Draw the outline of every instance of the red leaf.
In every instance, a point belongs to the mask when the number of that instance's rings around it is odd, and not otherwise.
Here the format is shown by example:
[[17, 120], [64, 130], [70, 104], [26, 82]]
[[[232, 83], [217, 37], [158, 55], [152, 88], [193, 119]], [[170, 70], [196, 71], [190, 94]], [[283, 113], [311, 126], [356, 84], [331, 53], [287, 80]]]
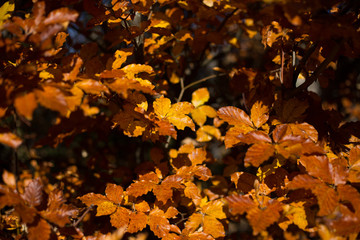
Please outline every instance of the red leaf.
[[120, 204], [122, 200], [123, 196], [123, 189], [122, 187], [115, 184], [107, 184], [107, 186], [105, 192], [107, 198], [113, 202], [117, 204]]

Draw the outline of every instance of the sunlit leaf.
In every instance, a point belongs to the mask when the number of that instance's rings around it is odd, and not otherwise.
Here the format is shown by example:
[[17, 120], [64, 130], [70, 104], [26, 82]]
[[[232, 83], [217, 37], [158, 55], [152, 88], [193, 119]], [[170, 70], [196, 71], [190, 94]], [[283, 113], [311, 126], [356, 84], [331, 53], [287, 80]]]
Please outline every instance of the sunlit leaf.
[[17, 112], [25, 117], [26, 119], [31, 120], [32, 120], [33, 112], [36, 109], [37, 105], [35, 94], [32, 92], [16, 97], [14, 101], [14, 105], [16, 109]]
[[169, 233], [170, 229], [170, 224], [168, 220], [166, 219], [165, 214], [163, 211], [157, 208], [155, 209], [154, 209], [150, 212], [148, 220], [148, 224], [150, 227], [150, 228], [155, 235], [160, 238], [164, 237]]
[[51, 228], [51, 227], [44, 219], [40, 219], [36, 224], [37, 225], [32, 225], [28, 227], [28, 239], [31, 240], [46, 240], [50, 238]]
[[255, 102], [251, 109], [251, 119], [254, 124], [255, 127], [257, 128], [261, 127], [264, 123], [266, 123], [269, 118], [269, 111], [268, 107], [262, 104], [262, 102], [258, 101], [256, 102]]
[[196, 108], [202, 105], [208, 101], [210, 97], [210, 95], [207, 88], [200, 88], [198, 89], [192, 93], [192, 99], [191, 101], [195, 108]]
[[4, 21], [11, 17], [11, 14], [8, 14], [14, 11], [15, 7], [15, 6], [14, 2], [10, 1], [8, 1], [4, 3], [3, 4], [0, 8], [0, 28], [1, 28]]
[[19, 147], [22, 143], [22, 139], [17, 136], [14, 134], [10, 132], [6, 132], [4, 133], [0, 133], [0, 143], [1, 143], [15, 149], [15, 148]]
[[244, 161], [246, 166], [250, 164], [256, 167], [260, 166], [263, 162], [268, 160], [274, 153], [274, 149], [273, 145], [266, 143], [260, 143], [258, 144], [254, 144], [247, 150]]

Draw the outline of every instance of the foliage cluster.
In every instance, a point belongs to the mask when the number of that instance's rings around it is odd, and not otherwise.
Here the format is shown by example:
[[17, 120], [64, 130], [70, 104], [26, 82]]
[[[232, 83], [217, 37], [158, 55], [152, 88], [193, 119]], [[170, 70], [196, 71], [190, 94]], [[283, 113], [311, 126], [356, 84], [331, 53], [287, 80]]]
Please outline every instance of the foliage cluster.
[[201, 0], [9, 0], [0, 7], [0, 153], [3, 182], [0, 186], [0, 207], [1, 211], [0, 234], [3, 239], [159, 239], [172, 240], [189, 239], [356, 239], [360, 231], [360, 163], [359, 84], [360, 22], [359, 1], [354, 0]]

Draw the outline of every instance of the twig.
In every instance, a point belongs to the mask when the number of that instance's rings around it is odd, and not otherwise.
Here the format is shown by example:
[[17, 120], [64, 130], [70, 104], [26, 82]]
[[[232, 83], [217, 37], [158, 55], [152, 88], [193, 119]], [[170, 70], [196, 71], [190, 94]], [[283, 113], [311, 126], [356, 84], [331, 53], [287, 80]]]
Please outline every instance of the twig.
[[223, 76], [227, 74], [223, 73], [220, 73], [222, 74], [212, 75], [211, 75], [207, 77], [201, 79], [191, 83], [184, 87], [184, 83], [182, 78], [180, 81], [181, 85], [181, 90], [179, 96], [177, 100], [177, 102], [180, 102], [182, 98], [185, 91], [186, 90], [189, 88], [202, 82], [204, 82], [208, 80], [219, 76]]
[[77, 226], [84, 218], [88, 212], [92, 209], [94, 205], [92, 203], [87, 209], [81, 216], [77, 221], [72, 224], [73, 227], [77, 227]]
[[305, 53], [305, 54], [301, 60], [300, 61], [293, 74], [293, 88], [297, 87], [296, 86], [296, 83], [299, 75], [305, 66], [306, 63], [309, 58], [315, 50], [317, 48], [318, 44], [317, 41], [316, 43], [312, 44], [309, 48]]
[[343, 39], [339, 42], [337, 42], [337, 43], [331, 51], [327, 58], [318, 66], [310, 77], [306, 79], [306, 81], [297, 88], [296, 91], [301, 91], [307, 89], [310, 85], [316, 81], [319, 76], [326, 68], [330, 62], [334, 59], [336, 55], [339, 51], [344, 41], [344, 39]]

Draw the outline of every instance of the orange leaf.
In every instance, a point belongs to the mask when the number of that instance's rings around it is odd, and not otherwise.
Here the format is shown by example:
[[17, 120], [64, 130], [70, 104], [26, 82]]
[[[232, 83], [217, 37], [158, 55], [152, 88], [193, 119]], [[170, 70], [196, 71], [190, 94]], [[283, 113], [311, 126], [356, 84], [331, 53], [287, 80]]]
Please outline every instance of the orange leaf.
[[313, 155], [311, 156], [301, 156], [299, 160], [301, 164], [305, 167], [309, 175], [316, 177], [330, 184], [334, 182], [331, 175], [329, 167], [330, 165], [328, 159], [325, 155], [321, 156]]
[[193, 213], [188, 219], [185, 224], [185, 228], [187, 233], [192, 233], [196, 231], [199, 227], [203, 220], [203, 215], [199, 213]]
[[43, 90], [36, 90], [34, 91], [38, 100], [39, 103], [43, 106], [51, 110], [58, 111], [62, 116], [66, 116], [68, 110], [68, 106], [66, 101], [65, 96], [60, 89], [50, 86], [45, 86], [44, 85]]
[[275, 200], [270, 200], [265, 208], [259, 209], [261, 208], [256, 207], [249, 210], [246, 217], [249, 221], [249, 222], [253, 229], [253, 234], [256, 235], [261, 232], [265, 230], [269, 226], [275, 222], [280, 218], [280, 211], [282, 211], [282, 207], [281, 203]]
[[137, 181], [133, 183], [126, 189], [127, 194], [136, 197], [138, 197], [142, 195], [147, 194], [150, 190], [151, 192], [156, 185], [157, 187], [156, 183], [149, 181]]
[[249, 116], [242, 110], [238, 108], [231, 106], [227, 106], [229, 107], [223, 107], [218, 110], [218, 114], [220, 118], [227, 122], [228, 122], [228, 124], [236, 126], [239, 125], [239, 126], [244, 125], [251, 127], [253, 127], [253, 125]]
[[194, 131], [195, 130], [195, 126], [193, 122], [188, 115], [187, 117], [186, 114], [189, 114], [193, 108], [194, 108], [192, 104], [187, 102], [182, 102], [176, 103], [171, 105], [171, 101], [167, 98], [162, 97], [157, 99], [156, 99], [153, 104], [155, 114], [162, 119], [166, 119], [180, 130], [184, 130], [185, 126], [190, 128]]
[[109, 201], [105, 201], [97, 205], [97, 211], [96, 216], [110, 215], [116, 211], [117, 207], [113, 202]]
[[111, 225], [117, 228], [127, 227], [129, 224], [131, 211], [127, 209], [122, 207], [118, 207], [115, 213], [111, 215], [110, 214], [110, 219]]
[[275, 148], [274, 148], [272, 144], [264, 143], [260, 143], [258, 144], [254, 144], [247, 150], [244, 161], [245, 162], [245, 166], [250, 164], [254, 166], [255, 167], [259, 167], [263, 162], [268, 160], [274, 153]]
[[229, 204], [229, 210], [232, 215], [236, 215], [239, 214], [241, 215], [253, 208], [257, 206], [255, 202], [247, 195], [241, 195], [235, 194], [237, 195], [233, 195], [226, 197], [226, 199]]
[[168, 208], [165, 214], [166, 218], [172, 218], [176, 217], [179, 213], [179, 212], [176, 208], [171, 206], [171, 207]]
[[107, 186], [105, 192], [107, 198], [113, 202], [117, 204], [120, 204], [122, 200], [123, 196], [123, 189], [122, 187], [115, 184], [107, 184]]
[[95, 205], [99, 205], [105, 201], [108, 201], [107, 197], [103, 195], [99, 194], [89, 193], [81, 197], [78, 197], [82, 202], [88, 206]]
[[293, 180], [287, 184], [287, 189], [297, 189], [302, 188], [311, 190], [312, 192], [317, 198], [320, 209], [318, 213], [319, 216], [325, 216], [330, 214], [334, 211], [338, 204], [339, 199], [338, 196], [333, 188], [329, 187], [323, 182], [308, 175], [298, 175], [293, 178]]
[[146, 227], [147, 223], [147, 216], [145, 213], [141, 212], [136, 212], [138, 213], [132, 212], [131, 211], [130, 218], [130, 222], [127, 231], [130, 233], [134, 233], [140, 231]]
[[81, 89], [87, 93], [90, 94], [99, 95], [103, 92], [110, 94], [108, 88], [98, 81], [90, 79], [86, 79], [78, 82], [76, 82], [75, 86]]
[[31, 92], [24, 95], [16, 97], [14, 101], [14, 105], [16, 109], [17, 112], [25, 117], [26, 119], [31, 120], [32, 120], [33, 111], [36, 109], [37, 105], [37, 104], [34, 92]]
[[317, 142], [318, 138], [318, 133], [316, 129], [311, 125], [307, 123], [302, 123], [300, 124], [288, 124], [292, 133], [292, 135], [296, 136], [300, 136], [302, 138], [306, 140], [309, 139], [313, 141], [313, 142]]
[[262, 104], [262, 102], [258, 101], [256, 102], [255, 102], [251, 109], [251, 119], [254, 124], [255, 127], [257, 128], [261, 127], [264, 123], [266, 123], [269, 118], [269, 111], [268, 107]]
[[225, 232], [223, 224], [214, 217], [210, 216], [204, 216], [203, 223], [203, 231], [213, 236], [214, 238], [223, 237], [225, 236]]
[[136, 211], [143, 212], [148, 212], [150, 211], [150, 207], [148, 203], [145, 201], [141, 201], [140, 203], [136, 203], [135, 206]]
[[184, 192], [185, 196], [191, 199], [195, 205], [196, 206], [200, 204], [201, 198], [200, 191], [198, 187], [192, 182], [186, 182], [185, 184], [186, 186], [184, 190]]
[[150, 212], [148, 220], [148, 224], [150, 227], [150, 229], [157, 237], [162, 238], [166, 236], [169, 233], [170, 229], [170, 224], [168, 220], [166, 219], [165, 214], [163, 211], [157, 208], [155, 208]]
[[207, 154], [205, 150], [201, 148], [197, 148], [192, 151], [192, 152], [188, 154], [188, 156], [192, 163], [192, 165], [202, 164], [206, 159], [206, 154]]
[[28, 239], [31, 240], [48, 240], [50, 237], [51, 230], [51, 226], [43, 219], [41, 219], [35, 224], [37, 225], [28, 225]]
[[0, 133], [0, 143], [4, 144], [10, 147], [15, 149], [15, 148], [19, 147], [22, 143], [22, 139], [17, 136], [14, 134], [10, 132], [5, 132], [7, 133]]

